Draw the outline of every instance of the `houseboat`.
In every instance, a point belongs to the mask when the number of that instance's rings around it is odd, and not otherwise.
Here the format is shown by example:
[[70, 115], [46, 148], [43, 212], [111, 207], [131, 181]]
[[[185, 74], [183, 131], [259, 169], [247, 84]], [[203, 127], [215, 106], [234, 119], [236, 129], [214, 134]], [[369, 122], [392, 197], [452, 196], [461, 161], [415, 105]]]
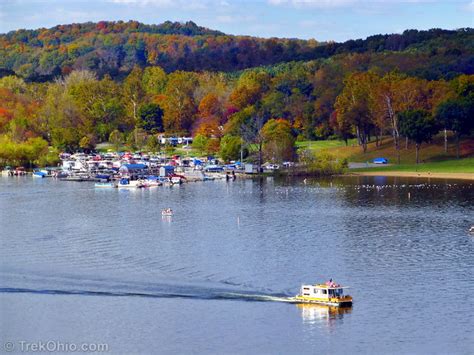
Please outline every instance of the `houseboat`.
[[344, 294], [344, 290], [348, 287], [344, 287], [331, 280], [327, 282], [322, 284], [306, 285], [302, 285], [299, 294], [294, 297], [295, 303], [311, 303], [327, 305], [332, 306], [352, 306], [352, 297]]

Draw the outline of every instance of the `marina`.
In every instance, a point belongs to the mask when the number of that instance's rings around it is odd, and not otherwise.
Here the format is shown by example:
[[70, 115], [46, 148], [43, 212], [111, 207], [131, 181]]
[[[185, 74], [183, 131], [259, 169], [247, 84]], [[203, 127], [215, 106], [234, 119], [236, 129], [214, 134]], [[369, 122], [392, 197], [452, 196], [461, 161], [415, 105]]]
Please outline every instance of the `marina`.
[[215, 158], [188, 159], [176, 155], [171, 157], [159, 156], [137, 153], [109, 153], [87, 155], [83, 153], [69, 154], [64, 153], [60, 155], [61, 163], [58, 167], [37, 168], [30, 172], [23, 168], [15, 168], [7, 167], [2, 172], [1, 176], [26, 176], [30, 175], [35, 178], [55, 178], [65, 182], [94, 182], [94, 188], [113, 188], [124, 189], [147, 188], [162, 186], [178, 185], [188, 182], [222, 180], [235, 180], [238, 173], [242, 176], [244, 172], [239, 164], [218, 165]]

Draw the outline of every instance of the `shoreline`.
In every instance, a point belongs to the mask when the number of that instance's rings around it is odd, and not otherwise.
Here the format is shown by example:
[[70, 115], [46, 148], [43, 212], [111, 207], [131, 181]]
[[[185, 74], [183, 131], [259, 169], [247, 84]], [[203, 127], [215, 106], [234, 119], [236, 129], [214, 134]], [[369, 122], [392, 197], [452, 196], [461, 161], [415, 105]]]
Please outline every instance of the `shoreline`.
[[474, 173], [444, 173], [420, 172], [386, 171], [375, 171], [373, 172], [349, 172], [348, 175], [361, 176], [379, 176], [402, 177], [429, 178], [442, 179], [467, 180], [474, 181]]

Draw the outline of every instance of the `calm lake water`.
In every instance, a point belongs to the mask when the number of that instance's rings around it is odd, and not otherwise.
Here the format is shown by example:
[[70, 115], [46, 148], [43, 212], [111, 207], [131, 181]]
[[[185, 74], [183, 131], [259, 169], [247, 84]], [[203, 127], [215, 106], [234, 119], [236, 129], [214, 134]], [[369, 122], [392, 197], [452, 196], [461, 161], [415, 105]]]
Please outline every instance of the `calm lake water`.
[[[19, 342], [106, 343], [111, 353], [203, 353], [220, 354], [277, 353], [284, 354], [325, 353], [448, 353], [465, 354], [473, 352], [474, 237], [466, 231], [474, 222], [474, 184], [454, 181], [351, 177], [323, 181], [245, 180], [192, 183], [177, 187], [133, 191], [97, 189], [90, 183], [61, 182], [52, 179], [12, 178], [0, 178], [0, 342], [13, 342], [17, 351]], [[352, 308], [339, 311], [323, 306], [298, 306], [283, 301], [297, 293], [300, 284], [331, 279], [349, 285], [355, 303]], [[167, 207], [175, 209], [173, 218], [161, 218], [161, 209]]]

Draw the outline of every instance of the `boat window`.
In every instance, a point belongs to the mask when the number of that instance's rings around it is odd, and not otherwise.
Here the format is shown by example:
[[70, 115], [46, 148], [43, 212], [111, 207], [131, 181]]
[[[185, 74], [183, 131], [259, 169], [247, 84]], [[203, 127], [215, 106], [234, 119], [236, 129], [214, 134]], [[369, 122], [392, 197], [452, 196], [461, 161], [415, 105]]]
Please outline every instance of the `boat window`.
[[310, 296], [310, 294], [308, 293], [303, 293], [304, 296]]
[[323, 294], [327, 294], [327, 290], [324, 290], [323, 288], [322, 292]]
[[315, 295], [316, 294], [318, 293], [318, 289], [315, 288], [314, 291]]

